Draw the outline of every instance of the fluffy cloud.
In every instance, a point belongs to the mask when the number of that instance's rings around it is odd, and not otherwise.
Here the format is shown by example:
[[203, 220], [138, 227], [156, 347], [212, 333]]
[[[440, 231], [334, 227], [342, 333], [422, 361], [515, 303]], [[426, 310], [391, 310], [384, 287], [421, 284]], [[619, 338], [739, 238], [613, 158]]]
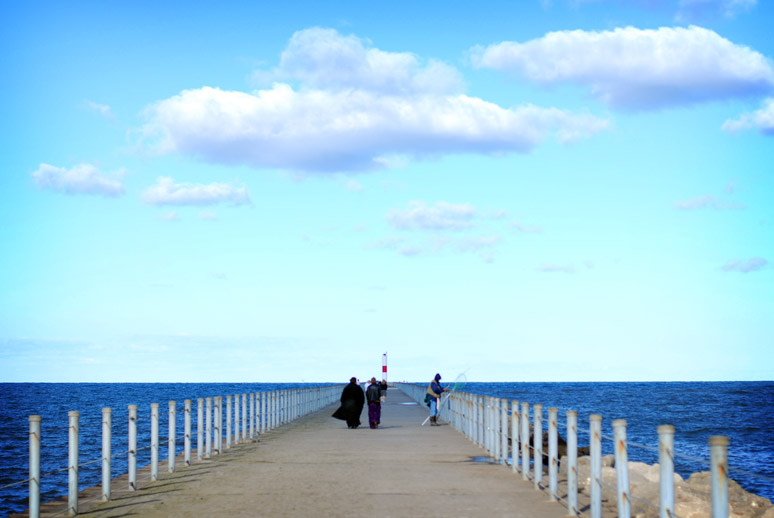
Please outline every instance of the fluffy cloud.
[[714, 100], [763, 95], [774, 90], [774, 67], [766, 57], [744, 46], [736, 45], [713, 31], [691, 25], [687, 28], [661, 28], [657, 30], [643, 30], [631, 27], [599, 32], [577, 30], [547, 33], [544, 37], [523, 43], [507, 41], [472, 51], [475, 66], [517, 73], [532, 81], [546, 85], [574, 83], [589, 87], [593, 95], [612, 107], [623, 109], [651, 109]]
[[146, 189], [142, 196], [143, 200], [148, 204], [160, 206], [165, 205], [175, 205], [180, 206], [189, 205], [202, 206], [228, 202], [234, 205], [251, 204], [250, 194], [245, 186], [236, 186], [225, 183], [198, 184], [188, 183], [175, 183], [173, 178], [165, 177], [159, 177], [156, 184]]
[[39, 168], [31, 174], [34, 182], [38, 188], [72, 195], [77, 194], [98, 195], [108, 197], [117, 197], [125, 193], [125, 189], [121, 179], [125, 174], [123, 170], [107, 175], [100, 172], [97, 167], [89, 164], [80, 164], [70, 169], [57, 167], [47, 164], [41, 164]]
[[735, 134], [743, 130], [752, 129], [756, 129], [761, 133], [765, 135], [774, 136], [774, 98], [769, 98], [764, 101], [762, 108], [752, 113], [744, 114], [739, 118], [735, 120], [728, 120], [724, 123], [723, 128], [727, 132]]
[[309, 87], [340, 90], [358, 89], [371, 91], [389, 95], [431, 93], [461, 93], [463, 85], [462, 77], [455, 68], [437, 61], [432, 61], [423, 66], [416, 55], [409, 53], [386, 52], [369, 46], [367, 42], [353, 35], [344, 36], [332, 29], [313, 28], [295, 32], [281, 56], [279, 68], [274, 71], [275, 78], [284, 79], [296, 79]]
[[769, 263], [766, 259], [755, 257], [746, 261], [740, 260], [732, 260], [726, 263], [722, 268], [722, 271], [747, 273], [763, 269]]
[[150, 106], [146, 111], [148, 121], [141, 131], [141, 143], [157, 153], [183, 153], [208, 162], [224, 164], [244, 164], [254, 167], [316, 172], [363, 171], [386, 167], [394, 155], [422, 156], [452, 153], [478, 153], [527, 152], [553, 135], [564, 143], [592, 135], [607, 128], [608, 121], [590, 115], [528, 105], [509, 109], [458, 92], [458, 78], [450, 67], [435, 62], [423, 67], [412, 54], [386, 52], [364, 46], [362, 41], [352, 36], [344, 37], [331, 30], [314, 29], [295, 34], [284, 54], [275, 75], [293, 78], [303, 82], [298, 89], [286, 83], [275, 83], [269, 88], [252, 92], [226, 91], [209, 87], [188, 90]]
[[418, 229], [433, 230], [460, 230], [469, 228], [473, 226], [472, 220], [475, 214], [475, 208], [469, 204], [453, 204], [445, 202], [436, 202], [435, 206], [429, 206], [421, 201], [411, 201], [407, 209], [393, 209], [386, 216], [387, 221], [396, 228], [402, 230]]

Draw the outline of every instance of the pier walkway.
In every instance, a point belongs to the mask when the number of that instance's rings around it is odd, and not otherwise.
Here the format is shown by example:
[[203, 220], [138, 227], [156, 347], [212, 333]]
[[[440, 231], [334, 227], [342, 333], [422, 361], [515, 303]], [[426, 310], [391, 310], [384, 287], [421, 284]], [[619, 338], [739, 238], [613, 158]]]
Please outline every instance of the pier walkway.
[[[566, 507], [548, 500], [546, 494], [533, 488], [533, 484], [510, 472], [510, 468], [479, 461], [484, 451], [449, 426], [420, 426], [428, 413], [398, 389], [388, 391], [386, 403], [382, 407], [382, 426], [374, 431], [367, 426], [367, 408], [363, 413], [364, 426], [354, 430], [348, 429], [345, 422], [331, 418], [335, 405], [259, 436], [255, 441], [238, 444], [219, 456], [197, 461], [186, 467], [179, 458], [176, 472], [168, 474], [165, 462], [160, 465], [160, 480], [152, 482], [139, 472], [139, 490], [127, 491], [126, 475], [114, 480], [112, 500], [85, 502], [100, 489], [87, 490], [79, 514], [90, 518], [238, 516], [303, 517], [362, 516], [395, 517], [479, 517], [567, 518]], [[50, 516], [54, 510], [50, 503], [42, 509], [41, 516]]]

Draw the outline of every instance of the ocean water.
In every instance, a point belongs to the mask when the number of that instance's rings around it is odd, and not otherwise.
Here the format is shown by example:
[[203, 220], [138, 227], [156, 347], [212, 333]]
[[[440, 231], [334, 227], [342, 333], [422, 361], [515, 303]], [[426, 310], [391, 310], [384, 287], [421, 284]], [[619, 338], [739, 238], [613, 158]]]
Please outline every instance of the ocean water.
[[[657, 462], [658, 424], [675, 425], [676, 470], [683, 475], [708, 470], [708, 466], [683, 458], [709, 459], [708, 437], [723, 434], [730, 438], [729, 456], [730, 476], [748, 490], [774, 500], [774, 382], [578, 383], [468, 383], [458, 389], [473, 393], [515, 399], [559, 409], [560, 434], [564, 435], [562, 425], [566, 410], [578, 410], [579, 445], [588, 445], [588, 415], [603, 415], [603, 434], [612, 438], [611, 422], [615, 419], [626, 419], [630, 461]], [[128, 404], [138, 404], [138, 447], [150, 444], [150, 403], [160, 403], [160, 443], [167, 436], [168, 401], [178, 401], [177, 438], [183, 437], [183, 400], [193, 399], [193, 425], [196, 430], [196, 399], [200, 398], [314, 386], [310, 384], [185, 384], [181, 383], [137, 384], [6, 384], [0, 384], [0, 516], [27, 509], [28, 484], [2, 487], [28, 478], [29, 415], [42, 415], [41, 479], [41, 501], [48, 501], [67, 495], [67, 473], [61, 469], [67, 467], [68, 411], [80, 411], [80, 463], [98, 460], [101, 454], [101, 420], [103, 407], [113, 408], [113, 455], [127, 450]], [[98, 485], [101, 480], [101, 463], [80, 467], [80, 488]], [[126, 454], [113, 458], [113, 477], [128, 471]], [[138, 451], [138, 467], [150, 464], [150, 450]], [[603, 440], [603, 454], [612, 453], [612, 442]], [[165, 444], [160, 450], [160, 459], [166, 459]], [[635, 448], [633, 444], [645, 445], [651, 449]], [[180, 439], [178, 453], [184, 449]], [[747, 475], [755, 472], [763, 477]]]
[[[458, 389], [470, 393], [511, 399], [530, 403], [530, 416], [534, 415], [532, 405], [543, 404], [544, 428], [547, 428], [547, 409], [553, 406], [559, 410], [559, 433], [565, 438], [566, 411], [578, 411], [578, 446], [589, 446], [589, 415], [598, 414], [603, 417], [603, 455], [613, 454], [613, 420], [622, 419], [627, 421], [628, 460], [653, 464], [658, 462], [658, 425], [671, 423], [675, 428], [675, 470], [685, 478], [694, 472], [709, 471], [709, 436], [726, 435], [730, 441], [728, 453], [730, 476], [746, 490], [774, 501], [774, 381], [756, 382], [646, 382], [504, 383], [468, 383]], [[691, 459], [705, 460], [706, 464]]]

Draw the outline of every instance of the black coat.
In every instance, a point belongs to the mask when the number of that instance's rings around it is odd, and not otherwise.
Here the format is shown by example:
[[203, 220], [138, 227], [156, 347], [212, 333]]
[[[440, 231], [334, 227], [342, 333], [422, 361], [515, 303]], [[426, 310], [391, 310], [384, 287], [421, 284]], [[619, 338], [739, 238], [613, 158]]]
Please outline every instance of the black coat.
[[352, 427], [360, 425], [360, 416], [362, 412], [365, 401], [365, 395], [359, 385], [355, 383], [350, 383], [344, 388], [340, 399], [341, 405], [334, 413], [331, 417], [347, 421], [348, 426]]

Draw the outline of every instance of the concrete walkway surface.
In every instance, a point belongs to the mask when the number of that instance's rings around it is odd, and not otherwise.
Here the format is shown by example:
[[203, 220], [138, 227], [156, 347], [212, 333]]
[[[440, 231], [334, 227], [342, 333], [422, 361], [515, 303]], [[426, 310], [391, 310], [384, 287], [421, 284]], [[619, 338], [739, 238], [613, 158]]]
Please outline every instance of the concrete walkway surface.
[[[418, 405], [397, 389], [390, 389], [382, 409], [382, 424], [376, 431], [368, 428], [366, 407], [361, 417], [364, 425], [354, 430], [348, 429], [345, 422], [331, 418], [335, 405], [228, 449], [221, 455], [184, 466], [181, 457], [176, 460], [177, 472], [168, 474], [166, 462], [160, 464], [160, 481], [150, 482], [147, 467], [138, 472], [138, 491], [128, 492], [126, 475], [112, 481], [113, 499], [107, 502], [99, 501], [100, 488], [91, 488], [82, 494], [79, 515], [92, 518], [147, 517], [335, 517], [340, 516], [409, 517], [491, 517], [566, 518], [566, 509], [562, 504], [549, 501], [545, 491], [539, 491], [505, 466], [481, 462], [484, 451], [450, 426], [420, 426], [427, 415], [427, 409]], [[64, 502], [43, 505], [41, 517], [64, 511]]]

